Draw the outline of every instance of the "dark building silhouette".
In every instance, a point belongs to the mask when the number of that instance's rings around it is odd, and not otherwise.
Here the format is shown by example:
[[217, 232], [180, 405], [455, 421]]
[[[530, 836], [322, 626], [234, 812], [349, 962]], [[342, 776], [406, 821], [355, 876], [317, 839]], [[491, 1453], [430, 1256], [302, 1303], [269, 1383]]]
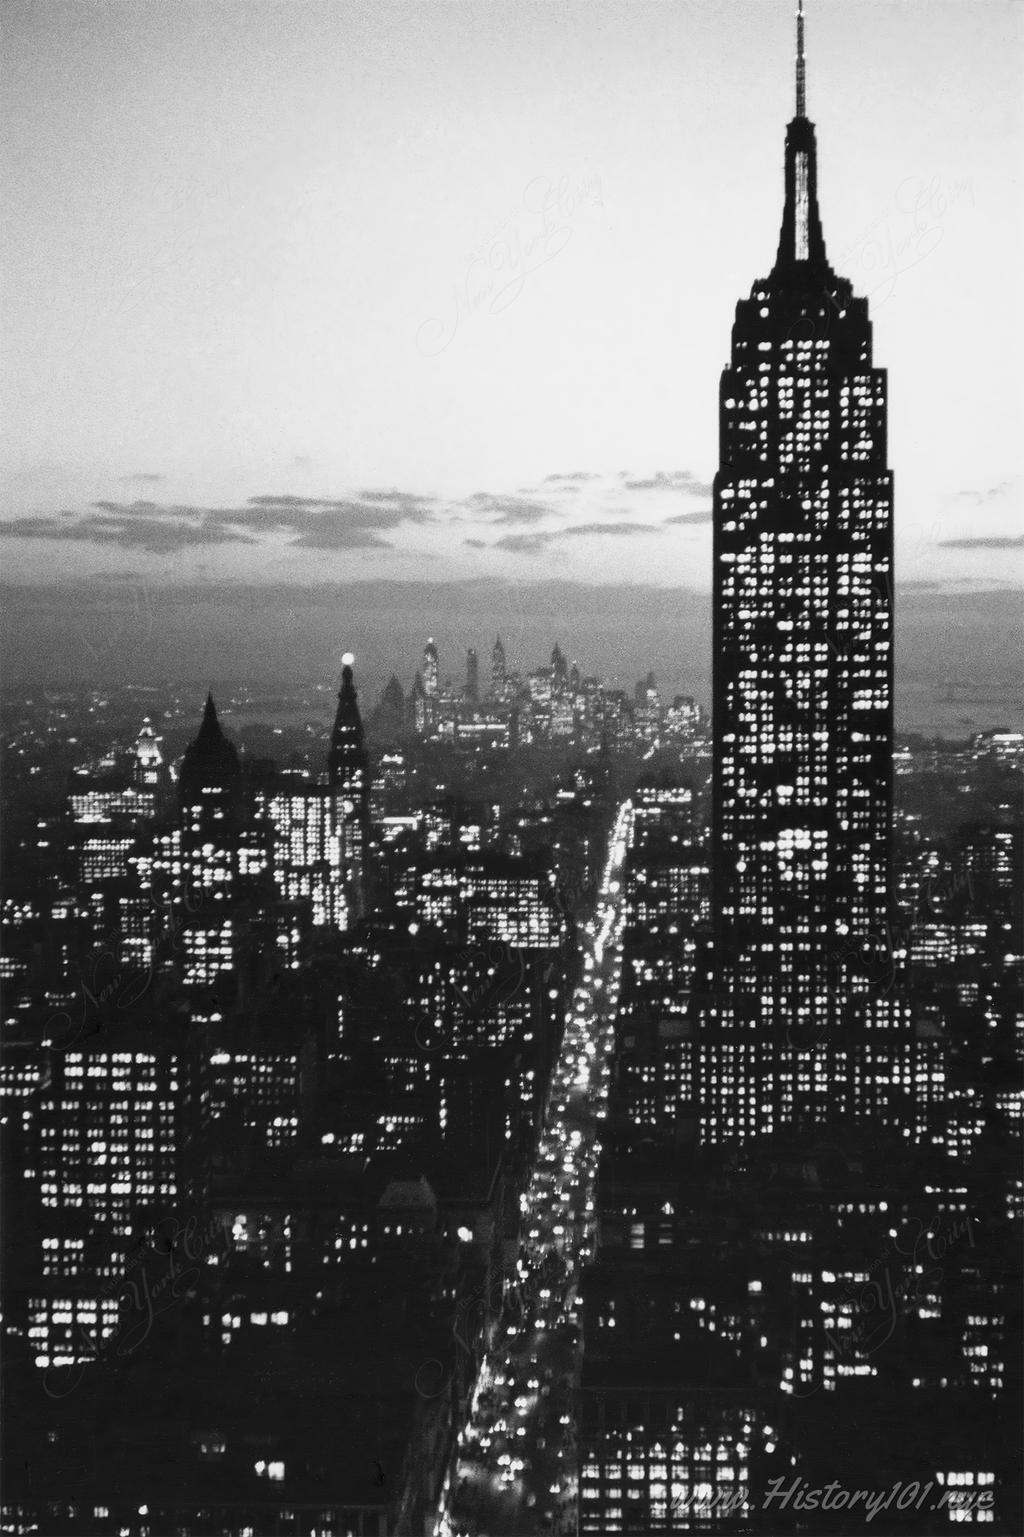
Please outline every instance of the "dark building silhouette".
[[[626, 880], [623, 981], [598, 1188], [598, 1254], [581, 1287], [584, 1348], [578, 1416], [579, 1532], [855, 1531], [861, 1518], [822, 1501], [822, 1486], [888, 1490], [901, 1478], [937, 1496], [908, 1529], [931, 1532], [971, 1515], [960, 1498], [985, 1493], [976, 1519], [1012, 1530], [1013, 1453], [1000, 1427], [1010, 1226], [994, 1214], [997, 1152], [968, 1159], [989, 1133], [967, 1085], [956, 1142], [934, 1116], [947, 1094], [947, 1043], [907, 988], [901, 941], [892, 939], [892, 477], [886, 467], [885, 374], [872, 367], [868, 308], [828, 266], [817, 208], [814, 128], [806, 118], [802, 3], [798, 15], [796, 114], [786, 133], [785, 209], [776, 266], [737, 307], [731, 360], [721, 384], [721, 465], [714, 484], [713, 757], [710, 902], [705, 906], [706, 863], [689, 843], [686, 796], [668, 786], [638, 786]], [[927, 1229], [946, 1263], [927, 1269], [911, 1235]], [[771, 1498], [787, 1487], [817, 1490], [816, 1507]], [[697, 954], [697, 928], [709, 916], [710, 947]], [[986, 1052], [1000, 1026], [991, 1008]], [[1003, 870], [1003, 844], [985, 858]], [[880, 1297], [894, 1298], [883, 1325]]]
[[565, 690], [568, 685], [568, 668], [566, 659], [557, 641], [551, 655], [551, 677], [553, 691], [557, 693]]
[[328, 776], [331, 789], [353, 788], [361, 780], [365, 782], [367, 758], [364, 746], [362, 722], [359, 711], [352, 667], [347, 662], [343, 669], [337, 709], [328, 758]]
[[361, 719], [350, 659], [345, 659], [336, 715], [328, 757], [328, 784], [333, 805], [333, 826], [340, 843], [340, 860], [350, 911], [358, 914], [363, 908], [366, 852], [369, 839], [369, 772]]
[[181, 807], [202, 807], [212, 814], [238, 802], [241, 796], [242, 776], [237, 749], [225, 736], [219, 723], [212, 693], [208, 693], [202, 722], [197, 736], [186, 749], [178, 777], [178, 796]]
[[815, 130], [806, 116], [802, 13], [798, 22], [796, 114], [786, 130], [784, 211], [776, 265], [737, 306], [731, 357], [720, 386], [720, 467], [714, 482], [713, 577], [713, 990], [718, 1000], [705, 1021], [704, 1040], [720, 1046], [726, 1069], [711, 1088], [726, 1119], [747, 1134], [799, 1117], [818, 1119], [831, 1093], [829, 1070], [803, 1074], [793, 1054], [837, 1038], [877, 979], [877, 961], [889, 953], [893, 722], [892, 475], [886, 467], [886, 374], [873, 366], [868, 306], [828, 264], [818, 210]]
[[467, 702], [475, 704], [479, 699], [479, 661], [477, 651], [473, 648], [469, 648], [467, 652], [467, 669], [465, 695]]
[[392, 675], [382, 694], [378, 714], [379, 724], [384, 731], [391, 734], [399, 733], [403, 730], [406, 720], [406, 701], [404, 692], [397, 677]]

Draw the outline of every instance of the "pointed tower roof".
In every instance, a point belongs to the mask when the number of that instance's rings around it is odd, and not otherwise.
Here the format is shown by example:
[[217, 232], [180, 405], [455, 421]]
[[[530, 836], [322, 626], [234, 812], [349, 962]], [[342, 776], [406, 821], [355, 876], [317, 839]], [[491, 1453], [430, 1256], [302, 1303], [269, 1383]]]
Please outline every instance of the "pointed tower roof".
[[785, 155], [785, 203], [774, 274], [818, 271], [830, 275], [817, 201], [816, 140], [814, 126], [806, 117], [806, 80], [804, 0], [798, 0], [796, 54], [796, 111], [787, 129]]
[[192, 804], [207, 791], [237, 792], [241, 786], [241, 770], [236, 747], [225, 737], [219, 722], [212, 694], [208, 693], [202, 721], [198, 734], [186, 750], [178, 779], [178, 795], [182, 804]]
[[352, 666], [347, 661], [343, 667], [338, 698], [338, 704], [328, 757], [328, 776], [330, 785], [334, 786], [342, 782], [355, 770], [366, 766], [366, 756], [363, 744], [363, 727], [358, 706]]
[[405, 698], [403, 689], [396, 675], [392, 674], [383, 692], [382, 703], [400, 709], [404, 706]]

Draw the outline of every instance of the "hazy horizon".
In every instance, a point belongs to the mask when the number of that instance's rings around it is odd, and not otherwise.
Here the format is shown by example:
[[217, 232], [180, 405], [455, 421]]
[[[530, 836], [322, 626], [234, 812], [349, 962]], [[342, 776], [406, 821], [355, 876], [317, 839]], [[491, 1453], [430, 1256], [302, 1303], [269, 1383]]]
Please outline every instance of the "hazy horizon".
[[[278, 585], [270, 590], [234, 584], [162, 586], [128, 583], [99, 603], [91, 584], [1, 589], [0, 629], [7, 692], [41, 686], [193, 681], [199, 710], [207, 686], [234, 682], [288, 688], [320, 682], [331, 691], [337, 684], [340, 653], [352, 649], [363, 709], [371, 711], [392, 672], [409, 688], [428, 634], [439, 646], [441, 679], [464, 682], [467, 646], [478, 649], [481, 680], [487, 681], [493, 637], [500, 632], [511, 665], [525, 673], [547, 663], [554, 641], [584, 670], [628, 691], [651, 668], [667, 701], [680, 692], [710, 706], [710, 604], [707, 595], [683, 589], [572, 585], [557, 581], [511, 585], [498, 582]], [[1024, 713], [1019, 622], [1023, 593], [1013, 587], [951, 595], [937, 585], [897, 586], [896, 729], [957, 737], [1000, 726], [1018, 726]]]

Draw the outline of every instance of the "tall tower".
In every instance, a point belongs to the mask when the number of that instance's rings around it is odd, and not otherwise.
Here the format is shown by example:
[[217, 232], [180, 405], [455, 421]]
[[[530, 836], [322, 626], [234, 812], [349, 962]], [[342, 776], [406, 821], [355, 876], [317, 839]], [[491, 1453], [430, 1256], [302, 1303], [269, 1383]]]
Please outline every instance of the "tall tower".
[[435, 698], [438, 693], [438, 652], [433, 638], [429, 638], [424, 648], [422, 673], [424, 690], [428, 698]]
[[185, 751], [176, 784], [180, 811], [180, 880], [186, 915], [180, 940], [185, 985], [203, 987], [211, 985], [235, 966], [237, 933], [231, 909], [240, 893], [240, 849], [244, 838], [245, 800], [241, 765], [235, 745], [223, 734], [212, 696], [208, 694], [200, 729]]
[[178, 799], [189, 825], [194, 824], [196, 832], [204, 831], [215, 822], [230, 823], [242, 799], [242, 772], [236, 748], [225, 736], [219, 722], [212, 694], [208, 693], [201, 725], [196, 737], [186, 749], [178, 776]]
[[888, 945], [893, 731], [892, 474], [886, 467], [886, 372], [872, 366], [872, 336], [866, 303], [828, 265], [818, 208], [815, 129], [806, 116], [803, 0], [797, 18], [796, 112], [786, 134], [784, 214], [775, 266], [737, 306], [730, 361], [720, 386], [720, 467], [713, 486], [713, 878], [715, 1022], [706, 1033], [736, 1070], [722, 1079], [751, 1085], [725, 1114], [745, 1135], [814, 1112], [829, 1092], [824, 1052], [813, 1071], [792, 1069], [788, 1052], [836, 1042], [868, 988], [873, 954]]
[[341, 873], [350, 911], [361, 912], [363, 901], [363, 883], [369, 831], [368, 793], [369, 787], [368, 761], [363, 739], [363, 729], [354, 682], [352, 654], [346, 653], [343, 658], [342, 679], [328, 757], [328, 786], [334, 808], [334, 832], [339, 837]]
[[492, 650], [491, 689], [492, 698], [499, 701], [505, 698], [507, 683], [507, 668], [505, 651], [500, 637], [496, 637]]
[[161, 782], [164, 761], [160, 745], [160, 739], [155, 735], [150, 719], [146, 717], [135, 743], [132, 767], [132, 782], [139, 789], [155, 789]]
[[561, 650], [560, 646], [556, 641], [551, 656], [552, 685], [555, 692], [565, 691], [568, 681], [568, 670], [565, 657]]
[[479, 699], [479, 661], [477, 651], [473, 648], [469, 648], [467, 652], [467, 669], [465, 695], [467, 702], [475, 704]]

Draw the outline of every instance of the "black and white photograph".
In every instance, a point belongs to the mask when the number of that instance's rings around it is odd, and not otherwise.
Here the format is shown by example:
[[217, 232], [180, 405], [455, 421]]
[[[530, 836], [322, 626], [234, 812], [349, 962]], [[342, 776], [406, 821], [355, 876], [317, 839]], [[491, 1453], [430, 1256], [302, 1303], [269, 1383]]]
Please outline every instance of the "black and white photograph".
[[1024, 1532], [1024, 520], [1021, 515], [1024, 426], [1024, 4], [1021, 0], [4, 0], [0, 28], [0, 1532], [15, 1537], [933, 1537]]

